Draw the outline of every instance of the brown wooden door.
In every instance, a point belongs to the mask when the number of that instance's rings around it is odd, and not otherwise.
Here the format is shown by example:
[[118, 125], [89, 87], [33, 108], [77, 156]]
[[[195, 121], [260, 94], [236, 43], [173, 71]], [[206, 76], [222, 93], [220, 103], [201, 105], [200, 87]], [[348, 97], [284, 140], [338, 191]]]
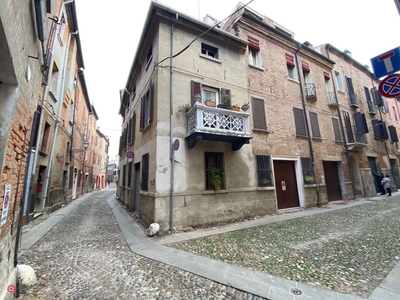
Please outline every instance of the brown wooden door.
[[299, 207], [299, 200], [297, 184], [295, 172], [295, 166], [293, 161], [276, 161], [275, 159], [274, 163], [275, 185], [276, 189], [277, 201], [278, 209], [282, 209], [295, 207]]
[[325, 179], [326, 187], [327, 191], [328, 201], [341, 200], [342, 200], [342, 197], [340, 185], [338, 173], [337, 162], [334, 162], [324, 161], [323, 164]]

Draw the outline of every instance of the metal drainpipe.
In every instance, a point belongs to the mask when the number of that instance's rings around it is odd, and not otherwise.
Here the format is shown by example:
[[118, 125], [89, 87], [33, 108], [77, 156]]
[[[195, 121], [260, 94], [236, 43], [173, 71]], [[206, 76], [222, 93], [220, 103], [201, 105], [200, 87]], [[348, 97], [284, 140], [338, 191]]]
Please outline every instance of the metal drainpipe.
[[312, 162], [313, 168], [313, 175], [315, 179], [316, 194], [317, 200], [317, 206], [319, 206], [320, 205], [319, 192], [317, 180], [316, 176], [313, 151], [312, 144], [309, 127], [308, 120], [306, 112], [306, 107], [303, 89], [303, 85], [302, 83], [299, 65], [298, 53], [303, 45], [299, 44], [299, 48], [296, 50], [295, 55], [296, 66], [297, 70], [301, 95], [303, 111], [303, 114], [305, 122], [307, 134], [307, 138], [309, 146], [310, 154]]
[[174, 122], [173, 113], [173, 99], [172, 94], [173, 64], [173, 41], [174, 27], [175, 23], [178, 19], [178, 15], [177, 13], [171, 28], [170, 41], [170, 150], [171, 170], [170, 187], [171, 191], [170, 196], [170, 231], [173, 232], [174, 214], [174, 159], [173, 138], [173, 120]]
[[71, 36], [78, 34], [78, 31], [69, 33], [68, 40], [66, 46], [64, 57], [63, 67], [63, 71], [61, 81], [61, 85], [59, 99], [60, 103], [58, 109], [55, 122], [56, 122], [51, 147], [48, 164], [46, 172], [46, 177], [43, 194], [42, 203], [42, 213], [44, 210], [46, 200], [49, 181], [54, 152], [55, 145], [57, 138], [59, 123], [60, 123], [58, 119], [60, 118], [64, 98], [65, 80], [67, 66], [69, 45], [70, 45]]
[[[343, 137], [344, 144], [344, 148], [347, 160], [348, 168], [349, 168], [350, 178], [352, 183], [353, 199], [355, 199], [356, 192], [355, 188], [353, 171], [351, 167], [349, 153], [347, 145], [346, 136], [344, 131], [344, 127], [343, 122], [341, 117], [339, 101], [338, 102], [337, 91], [334, 83], [333, 85], [334, 93], [337, 100], [338, 108], [338, 117], [340, 125], [341, 132]], [[330, 54], [329, 50], [330, 46], [329, 44], [326, 45], [327, 55], [328, 59], [330, 59]], [[332, 79], [334, 75], [332, 72]]]

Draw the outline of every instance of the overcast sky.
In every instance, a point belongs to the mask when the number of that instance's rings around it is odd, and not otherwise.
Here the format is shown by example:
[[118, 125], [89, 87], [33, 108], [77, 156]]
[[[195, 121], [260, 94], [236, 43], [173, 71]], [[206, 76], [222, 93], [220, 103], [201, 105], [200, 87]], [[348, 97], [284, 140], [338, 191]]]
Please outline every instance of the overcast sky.
[[[148, 11], [151, 0], [114, 0], [110, 1], [102, 0], [91, 1], [87, 0], [75, 0], [85, 69], [85, 76], [90, 100], [93, 104], [99, 117], [98, 125], [101, 132], [110, 137], [110, 160], [114, 159], [118, 151], [121, 128], [121, 118], [118, 114], [120, 102], [119, 90], [124, 88]], [[320, 44], [329, 43], [341, 50], [350, 50], [354, 59], [363, 64], [370, 65], [370, 58], [400, 46], [400, 17], [393, 0], [253, 0], [248, 6], [295, 33], [295, 39], [300, 42], [308, 41], [315, 46]], [[201, 19], [207, 14], [221, 20], [227, 17], [240, 1], [233, 0], [164, 0], [159, 2], [190, 16]], [[250, 1], [241, 1], [244, 5]]]

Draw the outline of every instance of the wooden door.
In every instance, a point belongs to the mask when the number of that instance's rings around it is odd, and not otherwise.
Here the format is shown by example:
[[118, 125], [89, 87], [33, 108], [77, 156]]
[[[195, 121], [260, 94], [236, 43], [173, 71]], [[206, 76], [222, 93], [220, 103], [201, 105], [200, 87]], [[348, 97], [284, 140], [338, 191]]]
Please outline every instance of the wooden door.
[[278, 209], [282, 209], [295, 207], [299, 207], [299, 198], [296, 178], [294, 161], [276, 161], [275, 159], [274, 163], [275, 185], [277, 200]]
[[341, 200], [342, 200], [342, 196], [339, 179], [338, 173], [337, 162], [323, 161], [324, 174], [325, 178], [326, 187], [327, 191], [328, 201]]

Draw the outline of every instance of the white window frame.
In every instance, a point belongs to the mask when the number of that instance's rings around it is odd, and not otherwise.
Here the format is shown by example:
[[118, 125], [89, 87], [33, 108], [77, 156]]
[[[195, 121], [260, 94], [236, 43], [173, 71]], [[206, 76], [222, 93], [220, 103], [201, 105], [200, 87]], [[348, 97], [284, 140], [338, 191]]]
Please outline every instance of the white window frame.
[[216, 102], [216, 105], [220, 104], [220, 95], [219, 97], [220, 92], [219, 89], [208, 86], [206, 86], [202, 85], [202, 96], [203, 104], [206, 100], [210, 99]]
[[337, 90], [337, 91], [342, 92], [344, 92], [344, 88], [342, 75], [340, 71], [336, 70], [334, 70], [334, 74], [335, 82]]
[[249, 48], [249, 64], [254, 66], [261, 67], [262, 67], [261, 54], [259, 50], [254, 50], [256, 49]]
[[296, 66], [292, 66], [287, 64], [286, 67], [287, 65], [287, 71], [288, 75], [287, 73], [288, 78], [293, 80], [298, 81], [298, 77], [297, 70]]

